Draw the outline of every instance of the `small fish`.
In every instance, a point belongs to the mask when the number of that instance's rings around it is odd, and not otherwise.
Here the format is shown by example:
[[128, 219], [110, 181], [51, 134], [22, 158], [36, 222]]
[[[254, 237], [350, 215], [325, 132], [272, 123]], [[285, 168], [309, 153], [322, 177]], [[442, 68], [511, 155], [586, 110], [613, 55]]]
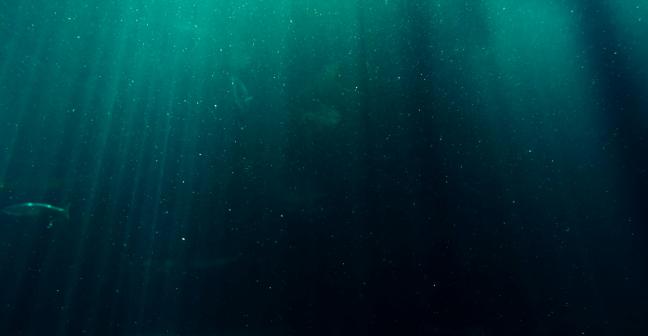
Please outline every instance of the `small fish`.
[[27, 203], [22, 203], [8, 206], [2, 209], [5, 214], [16, 217], [36, 217], [44, 215], [55, 216], [61, 216], [68, 220], [69, 220], [69, 205], [63, 208], [44, 203], [40, 203], [26, 202]]
[[233, 97], [235, 105], [236, 105], [240, 112], [247, 112], [253, 99], [243, 81], [236, 77], [231, 76], [232, 93]]

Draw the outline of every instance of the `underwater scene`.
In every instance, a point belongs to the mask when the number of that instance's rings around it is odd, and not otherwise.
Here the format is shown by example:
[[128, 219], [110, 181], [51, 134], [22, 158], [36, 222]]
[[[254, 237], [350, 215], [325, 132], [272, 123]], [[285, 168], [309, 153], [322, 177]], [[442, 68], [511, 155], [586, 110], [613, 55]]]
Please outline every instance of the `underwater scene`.
[[0, 0], [0, 335], [238, 336], [433, 335], [445, 336], [558, 335], [648, 335], [648, 1], [641, 0]]

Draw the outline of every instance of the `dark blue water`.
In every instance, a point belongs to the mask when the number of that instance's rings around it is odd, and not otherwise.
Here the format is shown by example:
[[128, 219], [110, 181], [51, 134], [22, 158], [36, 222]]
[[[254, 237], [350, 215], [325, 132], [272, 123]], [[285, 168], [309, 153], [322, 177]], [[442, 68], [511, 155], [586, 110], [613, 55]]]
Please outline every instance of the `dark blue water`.
[[571, 0], [520, 1], [390, 0], [307, 1], [163, 0], [88, 1], [0, 0], [0, 208], [33, 201], [71, 210], [68, 218], [60, 211], [7, 211], [0, 214], [0, 335], [645, 335], [648, 331], [647, 247], [648, 200], [648, 4], [641, 1]]

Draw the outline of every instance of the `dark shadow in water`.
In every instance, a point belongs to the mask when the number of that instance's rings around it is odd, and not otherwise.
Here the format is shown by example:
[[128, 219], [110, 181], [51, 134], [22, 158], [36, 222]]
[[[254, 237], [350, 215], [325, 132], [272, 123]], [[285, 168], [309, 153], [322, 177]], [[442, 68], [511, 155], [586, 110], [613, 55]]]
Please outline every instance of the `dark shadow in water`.
[[648, 106], [648, 90], [641, 78], [641, 69], [632, 54], [633, 50], [627, 46], [620, 36], [619, 27], [612, 15], [612, 11], [604, 0], [588, 0], [577, 3], [582, 12], [581, 21], [587, 47], [586, 54], [593, 64], [594, 79], [598, 84], [603, 95], [600, 102], [603, 109], [603, 120], [607, 121], [606, 137], [617, 146], [614, 148], [622, 154], [623, 173], [634, 193], [633, 204], [638, 216], [637, 222], [645, 222], [648, 218], [648, 209], [644, 201], [648, 196], [648, 157], [644, 154], [648, 152], [648, 121], [645, 110]]
[[[575, 3], [582, 14], [580, 24], [584, 33], [586, 49], [585, 54], [592, 64], [591, 70], [601, 96], [597, 101], [602, 109], [600, 119], [604, 121], [601, 137], [602, 142], [612, 144], [611, 153], [618, 153], [618, 158], [612, 155], [608, 157], [619, 170], [619, 177], [625, 179], [620, 189], [628, 193], [614, 205], [621, 213], [615, 222], [606, 223], [606, 230], [614, 230], [611, 234], [600, 233], [601, 248], [591, 252], [592, 265], [599, 292], [601, 306], [605, 306], [605, 323], [599, 331], [606, 334], [617, 333], [635, 334], [648, 328], [642, 317], [647, 311], [648, 292], [644, 287], [647, 271], [645, 264], [645, 239], [639, 238], [648, 233], [644, 226], [648, 220], [648, 209], [646, 202], [648, 195], [648, 120], [645, 115], [648, 104], [648, 91], [642, 77], [645, 60], [638, 60], [634, 50], [622, 38], [619, 24], [613, 10], [606, 0], [582, 0]], [[618, 311], [609, 307], [624, 307]]]

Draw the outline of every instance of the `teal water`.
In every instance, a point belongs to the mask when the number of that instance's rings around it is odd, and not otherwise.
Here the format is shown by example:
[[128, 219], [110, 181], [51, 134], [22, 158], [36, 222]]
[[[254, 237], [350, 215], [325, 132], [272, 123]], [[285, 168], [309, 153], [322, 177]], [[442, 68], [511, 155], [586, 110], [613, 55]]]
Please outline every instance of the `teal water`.
[[641, 1], [579, 0], [512, 1], [390, 0], [310, 0], [88, 1], [0, 0], [0, 209], [31, 201], [69, 209], [69, 219], [44, 213], [22, 216], [0, 213], [0, 335], [644, 335], [648, 330], [647, 250], [648, 148], [648, 3]]

